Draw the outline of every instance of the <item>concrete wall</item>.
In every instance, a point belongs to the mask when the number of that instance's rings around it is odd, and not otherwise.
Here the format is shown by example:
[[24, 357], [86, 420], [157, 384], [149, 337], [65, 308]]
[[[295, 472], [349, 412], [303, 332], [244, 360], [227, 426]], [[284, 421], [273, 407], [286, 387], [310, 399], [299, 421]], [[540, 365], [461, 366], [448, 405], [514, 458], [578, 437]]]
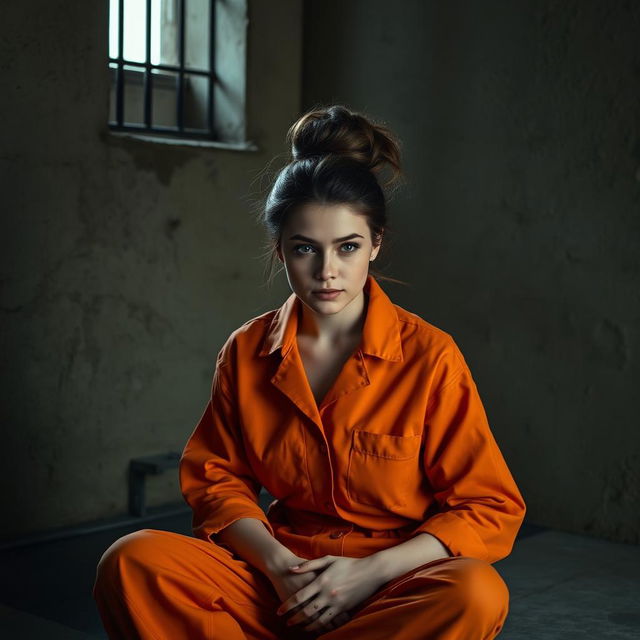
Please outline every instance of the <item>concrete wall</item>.
[[[288, 289], [282, 278], [272, 291], [265, 288], [260, 252], [263, 236], [248, 210], [260, 187], [259, 173], [283, 148], [284, 133], [301, 109], [317, 102], [341, 102], [386, 120], [402, 137], [409, 185], [390, 207], [394, 230], [386, 260], [386, 273], [410, 282], [410, 288], [384, 283], [394, 300], [453, 334], [473, 370], [495, 435], [525, 497], [530, 522], [636, 543], [640, 533], [640, 440], [635, 402], [638, 387], [640, 231], [639, 9], [635, 3], [468, 0], [464, 3], [311, 0], [304, 3], [304, 66], [302, 62], [302, 3], [291, 0], [250, 1], [247, 135], [260, 150], [246, 152], [168, 146], [113, 137], [107, 131], [109, 80], [107, 68], [107, 2], [39, 0], [27, 4], [3, 3], [0, 7], [1, 144], [2, 206], [0, 241], [2, 388], [3, 538], [126, 512], [126, 467], [131, 457], [181, 449], [205, 405], [217, 350], [228, 333], [248, 318], [280, 304]], [[180, 500], [176, 475], [168, 474], [148, 482], [150, 506]]]
[[629, 2], [468, 0], [464, 2], [353, 0], [310, 0], [306, 3], [303, 107], [320, 102], [341, 102], [387, 121], [402, 138], [410, 185], [391, 207], [395, 235], [386, 273], [409, 282], [411, 286], [384, 285], [398, 302], [454, 335], [472, 369], [497, 439], [528, 504], [530, 522], [636, 544], [640, 539], [640, 428], [637, 410], [640, 360], [640, 4]]
[[[2, 199], [0, 268], [1, 286], [3, 518], [0, 534], [5, 538], [127, 512], [127, 468], [130, 458], [182, 449], [206, 404], [217, 351], [230, 332], [247, 319], [279, 304], [288, 290], [284, 281], [269, 291], [264, 287], [263, 263], [259, 256], [263, 235], [250, 210], [252, 199], [259, 197], [260, 172], [275, 155], [284, 152], [284, 133], [300, 111], [302, 6], [294, 0], [249, 3], [247, 136], [259, 150], [239, 151], [167, 145], [119, 138], [108, 133], [109, 75], [107, 67], [108, 1], [40, 0], [27, 3], [3, 3], [0, 8], [1, 148]], [[176, 474], [169, 473], [148, 482], [149, 506], [181, 501]]]

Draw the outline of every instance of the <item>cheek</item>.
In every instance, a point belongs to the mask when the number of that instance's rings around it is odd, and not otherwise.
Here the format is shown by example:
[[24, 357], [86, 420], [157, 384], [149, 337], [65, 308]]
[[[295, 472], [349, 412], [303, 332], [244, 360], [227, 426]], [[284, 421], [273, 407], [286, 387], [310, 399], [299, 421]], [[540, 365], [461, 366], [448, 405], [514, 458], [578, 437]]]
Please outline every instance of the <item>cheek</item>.
[[309, 265], [303, 261], [299, 260], [298, 261], [294, 261], [290, 264], [289, 271], [294, 279], [300, 279], [304, 278], [307, 274], [309, 270]]
[[301, 264], [300, 262], [296, 263], [288, 265], [287, 272], [288, 278], [292, 285], [297, 288], [302, 287], [308, 282], [309, 278], [308, 268]]
[[363, 258], [359, 261], [358, 268], [361, 273], [366, 275], [370, 266], [372, 263], [370, 262], [368, 254], [363, 254]]

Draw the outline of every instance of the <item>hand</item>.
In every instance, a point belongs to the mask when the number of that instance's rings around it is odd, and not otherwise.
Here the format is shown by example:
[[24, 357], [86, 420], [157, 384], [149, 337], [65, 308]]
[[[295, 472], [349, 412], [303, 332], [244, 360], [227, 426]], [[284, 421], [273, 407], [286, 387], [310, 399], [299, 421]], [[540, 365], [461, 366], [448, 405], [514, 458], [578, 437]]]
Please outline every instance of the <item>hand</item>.
[[[300, 572], [299, 575], [289, 570], [289, 567], [295, 565], [306, 562], [307, 559], [296, 555], [288, 551], [284, 557], [279, 556], [275, 557], [265, 573], [272, 583], [281, 601], [284, 601], [314, 580], [321, 571], [314, 571]], [[326, 629], [330, 630], [349, 620], [349, 616], [345, 613], [326, 625]], [[289, 614], [295, 614], [305, 604], [302, 603], [298, 606], [289, 610]], [[309, 619], [314, 620], [321, 614], [318, 612]]]
[[284, 602], [277, 611], [280, 616], [295, 608], [294, 614], [289, 619], [287, 624], [306, 624], [304, 631], [319, 631], [323, 633], [328, 629], [334, 628], [350, 618], [349, 610], [355, 607], [375, 592], [382, 583], [378, 573], [373, 570], [373, 565], [369, 557], [357, 558], [327, 555], [313, 560], [303, 561], [297, 569], [290, 568], [290, 572], [297, 576], [307, 576], [311, 573], [312, 579], [305, 582], [302, 588]]

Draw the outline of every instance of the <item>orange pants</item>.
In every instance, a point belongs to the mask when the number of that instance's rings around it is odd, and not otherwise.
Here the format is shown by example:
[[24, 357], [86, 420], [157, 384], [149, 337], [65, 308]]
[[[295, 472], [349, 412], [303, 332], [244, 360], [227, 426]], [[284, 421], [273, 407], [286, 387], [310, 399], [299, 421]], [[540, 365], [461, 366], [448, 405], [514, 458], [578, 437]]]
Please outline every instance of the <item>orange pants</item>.
[[366, 639], [371, 640], [490, 640], [500, 633], [508, 612], [509, 591], [496, 569], [486, 561], [462, 556], [436, 559], [390, 581], [350, 612], [351, 619], [341, 626], [321, 635], [305, 632], [302, 626], [286, 627], [286, 616], [279, 617], [275, 612], [281, 602], [272, 584], [264, 574], [226, 549], [212, 542], [163, 530], [143, 529], [119, 538], [105, 552], [99, 562], [93, 592], [105, 629], [110, 639], [127, 640], [299, 640], [316, 637], [328, 640]]

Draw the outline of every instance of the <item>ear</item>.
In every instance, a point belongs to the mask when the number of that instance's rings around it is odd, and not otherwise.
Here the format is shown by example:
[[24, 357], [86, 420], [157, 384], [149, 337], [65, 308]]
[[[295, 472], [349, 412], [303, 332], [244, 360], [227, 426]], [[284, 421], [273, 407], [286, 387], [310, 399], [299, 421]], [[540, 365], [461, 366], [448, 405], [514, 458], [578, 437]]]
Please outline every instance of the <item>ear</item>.
[[[370, 255], [370, 261], [375, 260], [381, 248], [384, 237], [384, 230], [374, 235], [375, 237], [372, 236], [372, 249]], [[374, 245], [377, 240], [377, 246]]]
[[276, 249], [278, 258], [281, 261], [279, 262], [284, 262], [281, 246], [282, 245], [277, 245]]

